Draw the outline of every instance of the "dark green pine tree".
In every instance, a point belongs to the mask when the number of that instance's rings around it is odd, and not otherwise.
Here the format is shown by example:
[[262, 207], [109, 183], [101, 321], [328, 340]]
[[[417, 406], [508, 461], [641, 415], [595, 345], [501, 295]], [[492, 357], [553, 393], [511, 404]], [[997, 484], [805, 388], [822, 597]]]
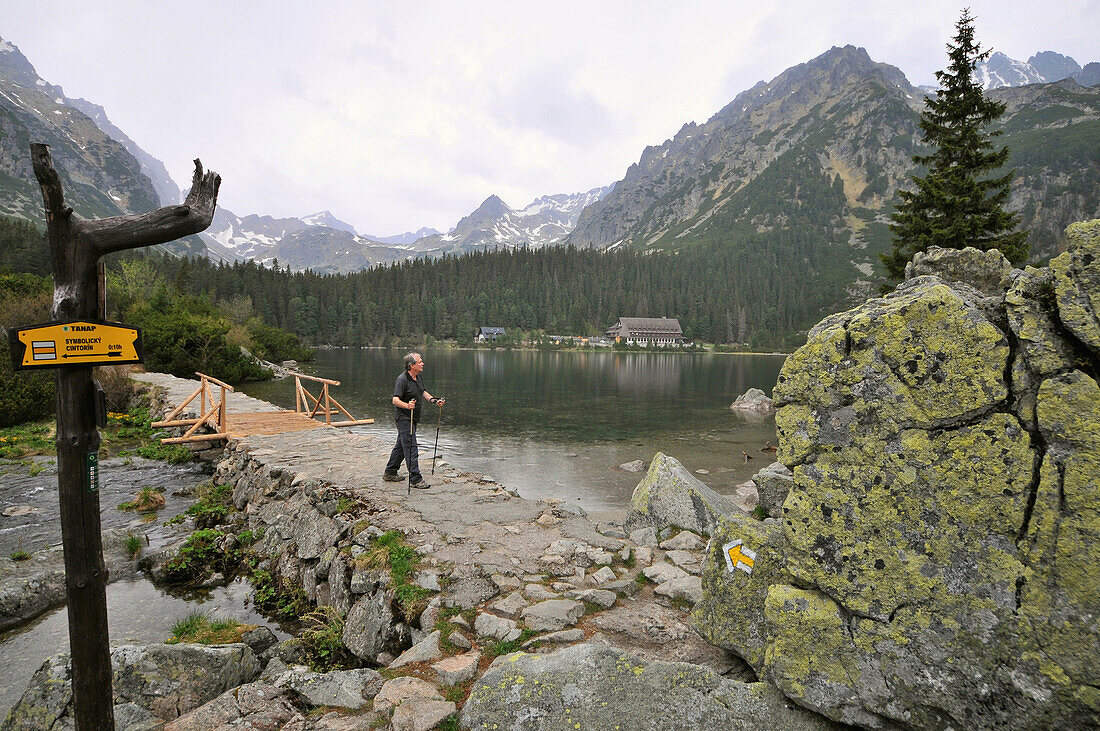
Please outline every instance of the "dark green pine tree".
[[928, 166], [925, 177], [912, 176], [916, 190], [898, 192], [901, 201], [892, 217], [890, 228], [895, 237], [893, 250], [880, 256], [890, 274], [895, 279], [903, 278], [905, 266], [915, 253], [926, 250], [931, 246], [959, 249], [970, 246], [983, 250], [998, 249], [1013, 263], [1023, 263], [1028, 254], [1027, 233], [1015, 231], [1019, 215], [1005, 210], [1014, 170], [995, 176], [1009, 155], [1008, 147], [994, 148], [992, 141], [1001, 131], [986, 131], [987, 127], [1004, 113], [1005, 105], [987, 98], [974, 78], [975, 65], [989, 56], [974, 39], [973, 18], [966, 8], [956, 25], [957, 34], [947, 46], [950, 62], [946, 71], [936, 71], [940, 85], [934, 97], [929, 97], [919, 122], [925, 144], [934, 149], [929, 155], [913, 155], [915, 164]]

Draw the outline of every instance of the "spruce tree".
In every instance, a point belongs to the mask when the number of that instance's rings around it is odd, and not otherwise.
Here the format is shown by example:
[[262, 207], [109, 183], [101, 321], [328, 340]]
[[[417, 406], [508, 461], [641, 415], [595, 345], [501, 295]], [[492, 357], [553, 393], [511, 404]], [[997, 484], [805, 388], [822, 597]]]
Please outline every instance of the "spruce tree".
[[928, 97], [919, 121], [925, 145], [933, 148], [929, 155], [913, 155], [913, 161], [929, 170], [924, 177], [912, 176], [916, 190], [899, 192], [900, 201], [889, 225], [895, 237], [893, 249], [880, 257], [895, 280], [903, 277], [905, 266], [914, 254], [934, 246], [958, 249], [970, 246], [983, 250], [998, 249], [1013, 263], [1022, 263], [1028, 254], [1027, 233], [1014, 231], [1018, 224], [1018, 214], [1005, 211], [1013, 170], [994, 176], [1008, 158], [1008, 147], [995, 149], [991, 139], [1002, 133], [985, 129], [1005, 112], [1005, 104], [987, 98], [974, 77], [976, 64], [988, 58], [992, 50], [983, 51], [974, 38], [973, 17], [964, 8], [953, 42], [947, 45], [950, 62], [946, 71], [936, 71], [939, 86], [934, 97]]

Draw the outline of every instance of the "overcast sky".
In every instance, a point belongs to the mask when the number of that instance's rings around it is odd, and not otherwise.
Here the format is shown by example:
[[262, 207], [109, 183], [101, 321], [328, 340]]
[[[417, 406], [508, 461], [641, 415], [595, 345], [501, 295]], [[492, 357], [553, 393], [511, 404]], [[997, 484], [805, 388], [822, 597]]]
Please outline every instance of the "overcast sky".
[[[933, 83], [933, 72], [945, 66], [945, 49], [962, 4], [943, 0], [847, 2], [689, 2], [377, 2], [73, 0], [1, 0], [0, 36], [16, 44], [44, 79], [104, 107], [112, 121], [166, 166], [178, 184], [189, 183], [194, 156], [223, 175], [220, 204], [239, 215], [302, 216], [325, 208], [366, 234], [390, 235], [427, 226], [446, 231], [493, 192], [517, 209], [539, 195], [583, 191], [619, 180], [648, 144], [661, 144], [688, 121], [703, 122], [740, 92], [836, 45], [863, 45], [873, 59], [899, 66], [913, 84]], [[970, 2], [979, 41], [1022, 61], [1039, 50], [1056, 50], [1084, 63], [1100, 60], [1100, 0]]]

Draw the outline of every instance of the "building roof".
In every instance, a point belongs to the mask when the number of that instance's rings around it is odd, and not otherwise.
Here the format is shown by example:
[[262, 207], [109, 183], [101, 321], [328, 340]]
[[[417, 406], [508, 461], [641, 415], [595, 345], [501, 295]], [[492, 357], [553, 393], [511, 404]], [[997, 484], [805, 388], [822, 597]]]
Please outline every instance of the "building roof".
[[501, 335], [506, 334], [504, 328], [500, 327], [480, 327], [480, 333], [484, 335]]
[[645, 318], [621, 317], [616, 324], [608, 331], [619, 329], [624, 335], [629, 334], [661, 335], [674, 336], [678, 335], [682, 336], [682, 329], [677, 318]]

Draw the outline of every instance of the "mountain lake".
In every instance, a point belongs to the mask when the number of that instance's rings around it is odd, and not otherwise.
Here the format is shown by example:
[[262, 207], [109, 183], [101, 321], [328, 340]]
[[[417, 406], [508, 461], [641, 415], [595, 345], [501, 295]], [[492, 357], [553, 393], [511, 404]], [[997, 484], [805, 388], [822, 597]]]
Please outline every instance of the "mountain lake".
[[[485, 473], [529, 498], [561, 498], [596, 513], [625, 509], [635, 486], [645, 474], [619, 470], [619, 465], [640, 459], [648, 465], [658, 451], [672, 456], [718, 493], [727, 494], [773, 460], [775, 454], [759, 450], [775, 438], [774, 416], [730, 410], [730, 403], [751, 386], [770, 395], [785, 356], [771, 355], [664, 352], [473, 350], [428, 348], [421, 351], [425, 361], [424, 379], [429, 393], [447, 398], [441, 417], [437, 407], [425, 404], [418, 432], [423, 473], [430, 479], [437, 425], [439, 457], [458, 469]], [[329, 392], [357, 418], [375, 418], [376, 424], [350, 428], [391, 440], [396, 440], [391, 394], [405, 351], [394, 348], [319, 349], [315, 363], [306, 364], [304, 372], [342, 382]], [[246, 394], [292, 409], [294, 404], [293, 384], [285, 379], [243, 385]], [[317, 383], [302, 382], [316, 395]]]

